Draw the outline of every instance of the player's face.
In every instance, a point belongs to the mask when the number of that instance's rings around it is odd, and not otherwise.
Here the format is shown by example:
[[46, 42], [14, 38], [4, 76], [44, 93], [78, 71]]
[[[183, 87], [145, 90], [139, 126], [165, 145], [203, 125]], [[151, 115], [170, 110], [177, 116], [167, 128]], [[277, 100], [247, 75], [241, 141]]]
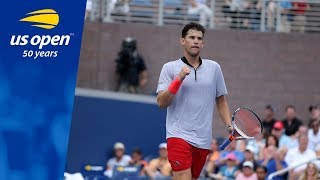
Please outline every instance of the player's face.
[[199, 55], [201, 49], [203, 48], [204, 44], [203, 38], [203, 34], [201, 31], [190, 29], [187, 33], [186, 37], [185, 38], [181, 38], [180, 42], [183, 47], [184, 45], [185, 50], [190, 56], [195, 57]]

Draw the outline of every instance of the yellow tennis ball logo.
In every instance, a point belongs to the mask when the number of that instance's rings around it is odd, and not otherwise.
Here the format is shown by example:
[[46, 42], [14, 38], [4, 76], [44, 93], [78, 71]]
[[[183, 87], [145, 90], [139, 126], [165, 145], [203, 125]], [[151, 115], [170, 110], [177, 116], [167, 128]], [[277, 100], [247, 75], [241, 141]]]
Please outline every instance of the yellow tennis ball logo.
[[59, 21], [59, 16], [57, 12], [55, 10], [51, 9], [41, 9], [43, 10], [39, 10], [31, 12], [26, 14], [28, 16], [24, 18], [19, 20], [19, 21], [32, 23], [31, 27], [32, 26], [33, 26], [46, 29], [52, 29], [56, 27], [58, 25]]

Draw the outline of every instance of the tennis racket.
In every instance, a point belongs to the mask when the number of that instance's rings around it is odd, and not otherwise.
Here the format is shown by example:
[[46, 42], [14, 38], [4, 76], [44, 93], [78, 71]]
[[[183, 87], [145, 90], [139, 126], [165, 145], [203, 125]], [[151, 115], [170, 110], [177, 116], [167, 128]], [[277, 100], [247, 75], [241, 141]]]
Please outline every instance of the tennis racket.
[[231, 133], [230, 137], [222, 144], [219, 147], [220, 150], [224, 150], [226, 146], [227, 146], [234, 140], [253, 139], [264, 130], [263, 129], [262, 123], [260, 119], [253, 111], [248, 108], [244, 107], [240, 108], [239, 108], [233, 113], [232, 118], [232, 122], [233, 130]]

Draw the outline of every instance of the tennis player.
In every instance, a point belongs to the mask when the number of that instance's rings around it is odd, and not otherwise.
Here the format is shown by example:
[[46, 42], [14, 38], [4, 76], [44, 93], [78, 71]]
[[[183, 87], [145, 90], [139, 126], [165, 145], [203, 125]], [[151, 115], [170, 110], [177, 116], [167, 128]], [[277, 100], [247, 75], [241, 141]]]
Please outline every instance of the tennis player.
[[204, 45], [204, 39], [205, 28], [199, 24], [191, 22], [184, 27], [182, 31], [182, 38], [179, 40], [183, 48], [183, 57], [177, 60], [165, 63], [161, 71], [157, 91], [157, 101], [160, 108], [167, 108], [166, 127], [166, 133], [168, 154], [168, 158], [173, 170], [173, 178], [176, 180], [189, 180], [198, 178], [205, 163], [210, 148], [212, 137], [212, 121], [215, 104], [222, 120], [225, 124], [228, 131], [232, 131], [230, 112], [226, 98], [227, 91], [223, 75], [219, 64], [214, 61], [200, 58], [200, 52]]

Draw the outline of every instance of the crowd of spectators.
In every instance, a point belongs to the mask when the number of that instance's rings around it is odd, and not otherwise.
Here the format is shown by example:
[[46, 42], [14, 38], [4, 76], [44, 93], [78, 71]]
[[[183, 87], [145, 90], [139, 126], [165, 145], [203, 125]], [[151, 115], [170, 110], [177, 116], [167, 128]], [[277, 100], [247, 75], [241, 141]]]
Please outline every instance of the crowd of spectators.
[[[280, 0], [282, 1], [274, 0], [269, 0], [265, 1], [261, 0], [216, 0], [214, 4], [216, 4], [214, 8], [211, 7], [211, 0], [164, 0], [165, 7], [170, 6], [170, 7], [174, 6], [177, 19], [182, 14], [187, 15], [183, 17], [191, 18], [189, 20], [194, 20], [198, 19], [199, 23], [206, 27], [208, 27], [214, 15], [217, 21], [221, 21], [226, 22], [229, 28], [238, 29], [243, 29], [260, 30], [261, 18], [261, 14], [264, 8], [265, 10], [265, 30], [269, 31], [292, 32], [305, 32], [305, 28], [308, 20], [306, 14], [310, 10], [315, 7], [306, 0]], [[135, 6], [140, 5], [153, 7], [152, 1], [126, 0], [107, 0], [106, 16], [110, 16], [110, 21], [112, 22], [111, 14], [118, 14], [127, 17], [134, 16], [134, 12], [139, 11], [136, 6], [132, 11], [131, 5]], [[92, 2], [95, 0], [88, 0], [87, 5], [86, 18], [88, 18], [93, 8]], [[140, 7], [141, 9], [139, 16], [145, 11], [147, 16], [154, 17], [149, 13], [147, 13], [146, 9]], [[221, 12], [223, 15], [222, 19], [217, 15]], [[277, 27], [277, 13], [280, 14]], [[172, 10], [164, 8], [164, 13]], [[181, 11], [185, 9], [185, 12]]]
[[[265, 107], [263, 115], [263, 124], [264, 130], [262, 134], [253, 140], [245, 141], [236, 141], [232, 143], [223, 151], [218, 150], [219, 143], [218, 139], [213, 139], [210, 154], [208, 155], [206, 164], [202, 171], [200, 179], [205, 179], [230, 180], [234, 179], [239, 180], [263, 180], [267, 179], [269, 175], [284, 168], [297, 165], [313, 159], [320, 155], [320, 107], [316, 105], [309, 108], [310, 114], [310, 119], [306, 121], [299, 119], [296, 113], [296, 108], [292, 105], [288, 105], [285, 109], [284, 118], [280, 120], [274, 116], [274, 108], [269, 105]], [[167, 158], [167, 148], [166, 143], [159, 144], [159, 154], [157, 158], [144, 160], [140, 149], [135, 149], [130, 156], [125, 154], [125, 145], [119, 142], [114, 145], [114, 157], [107, 161], [105, 175], [111, 178], [116, 166], [134, 166], [139, 168], [139, 176], [149, 179], [170, 179], [172, 171]], [[292, 180], [299, 179], [315, 179], [318, 175], [320, 165], [320, 161], [311, 161], [295, 168], [290, 171], [275, 177], [272, 179], [283, 180], [288, 179]]]

